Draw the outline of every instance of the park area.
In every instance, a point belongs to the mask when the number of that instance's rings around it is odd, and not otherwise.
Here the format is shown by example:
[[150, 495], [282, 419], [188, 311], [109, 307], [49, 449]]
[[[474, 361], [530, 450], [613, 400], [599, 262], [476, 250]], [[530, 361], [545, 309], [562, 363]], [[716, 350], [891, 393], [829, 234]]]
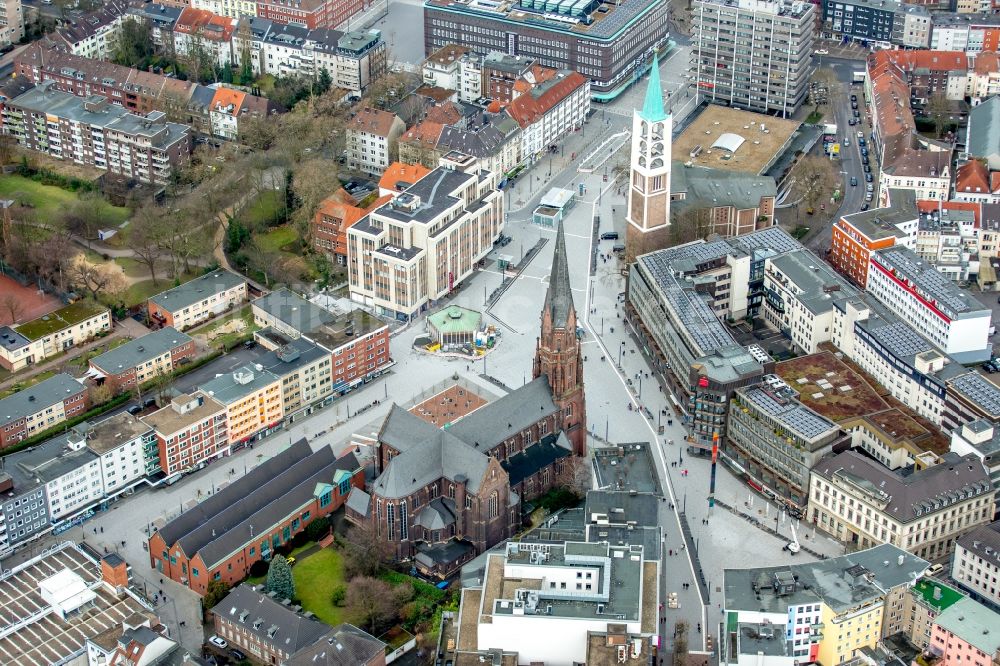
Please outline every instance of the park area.
[[[387, 567], [388, 560], [369, 539], [367, 530], [350, 528], [347, 533], [336, 540], [326, 536], [321, 543], [308, 539], [304, 533], [281, 548], [292, 565], [290, 571], [292, 586], [291, 595], [287, 586], [289, 570], [280, 557], [273, 558], [270, 563], [258, 562], [251, 569], [251, 575], [246, 582], [274, 592], [281, 598], [288, 597], [322, 622], [333, 625], [348, 621], [376, 636], [396, 626], [412, 634], [434, 635], [440, 623], [440, 613], [449, 602], [454, 605], [453, 595], [433, 584]], [[314, 530], [311, 536], [316, 537], [319, 530]]]
[[[78, 193], [50, 185], [45, 185], [32, 179], [18, 175], [7, 174], [0, 181], [0, 198], [15, 200], [18, 204], [32, 209], [37, 213], [39, 222], [43, 223], [49, 220], [59, 218], [65, 211], [73, 206], [80, 198]], [[129, 218], [129, 209], [115, 206], [102, 201], [101, 210], [102, 228], [116, 228]]]

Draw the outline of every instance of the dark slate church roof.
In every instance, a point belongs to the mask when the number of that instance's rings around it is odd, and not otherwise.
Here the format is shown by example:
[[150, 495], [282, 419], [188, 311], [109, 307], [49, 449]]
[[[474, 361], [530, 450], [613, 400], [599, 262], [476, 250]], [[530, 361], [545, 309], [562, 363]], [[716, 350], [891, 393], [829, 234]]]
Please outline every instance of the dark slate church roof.
[[561, 223], [558, 228], [549, 283], [543, 308], [551, 314], [553, 326], [558, 328], [566, 326], [570, 311], [574, 308], [566, 255], [565, 241], [563, 229]]

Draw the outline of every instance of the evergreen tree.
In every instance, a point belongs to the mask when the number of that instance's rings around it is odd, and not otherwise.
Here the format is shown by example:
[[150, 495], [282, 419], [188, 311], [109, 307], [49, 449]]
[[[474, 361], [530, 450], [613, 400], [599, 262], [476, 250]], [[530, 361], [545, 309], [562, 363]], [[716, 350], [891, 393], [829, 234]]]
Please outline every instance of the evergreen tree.
[[265, 587], [266, 592], [274, 592], [278, 599], [293, 599], [295, 593], [291, 567], [286, 559], [280, 555], [276, 555], [271, 561], [269, 567]]
[[329, 72], [326, 68], [322, 68], [319, 74], [317, 83], [316, 84], [316, 94], [322, 94], [328, 91], [333, 83]]

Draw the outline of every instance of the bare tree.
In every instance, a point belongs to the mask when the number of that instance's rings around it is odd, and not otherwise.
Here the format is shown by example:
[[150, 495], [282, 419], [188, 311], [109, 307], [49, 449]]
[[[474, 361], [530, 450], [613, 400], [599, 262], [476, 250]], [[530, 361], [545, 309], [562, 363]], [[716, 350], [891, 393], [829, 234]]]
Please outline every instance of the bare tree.
[[15, 138], [11, 135], [7, 134], [2, 134], [0, 137], [0, 166], [6, 165], [13, 161], [15, 152], [16, 142]]
[[677, 621], [674, 628], [674, 646], [672, 662], [673, 666], [686, 666], [688, 651], [688, 637], [689, 625], [687, 621], [682, 619]]
[[96, 300], [101, 293], [110, 296], [114, 296], [122, 292], [127, 286], [127, 282], [120, 267], [111, 263], [90, 263], [81, 253], [70, 266], [70, 281], [86, 291]]
[[817, 155], [807, 155], [801, 159], [794, 169], [795, 184], [794, 188], [797, 194], [811, 210], [815, 206], [836, 181], [837, 174], [830, 160], [825, 157]]
[[555, 478], [556, 485], [570, 491], [578, 497], [584, 497], [588, 491], [593, 488], [592, 466], [589, 458], [577, 456], [568, 456], [559, 461]]
[[144, 206], [138, 210], [132, 219], [127, 243], [137, 261], [148, 267], [154, 287], [157, 285], [156, 264], [162, 255], [163, 249], [162, 245], [164, 237], [168, 232], [168, 222], [158, 209], [148, 206]]
[[345, 605], [350, 616], [356, 625], [364, 628], [373, 635], [379, 635], [396, 616], [398, 611], [397, 602], [391, 586], [384, 581], [364, 576], [359, 576], [351, 580], [347, 588], [345, 599]]
[[711, 215], [711, 208], [684, 206], [678, 211], [672, 209], [672, 222], [669, 232], [672, 245], [681, 244], [704, 238], [712, 232]]
[[337, 176], [337, 163], [319, 157], [300, 162], [293, 171], [292, 178], [292, 190], [298, 204], [293, 219], [300, 232], [300, 236], [308, 242], [311, 235], [311, 222], [322, 201], [342, 186]]
[[351, 527], [344, 536], [343, 548], [345, 552], [345, 573], [348, 577], [359, 576], [375, 576], [381, 571], [392, 556], [392, 548], [388, 541], [381, 539], [373, 525], [367, 524]]
[[23, 312], [23, 306], [15, 294], [9, 293], [4, 295], [0, 304], [4, 310], [9, 316], [12, 324], [17, 322], [17, 321]]
[[28, 252], [33, 272], [43, 279], [58, 286], [62, 290], [66, 290], [66, 280], [68, 269], [75, 256], [79, 253], [68, 233], [58, 229], [45, 238], [37, 240], [29, 245]]
[[951, 110], [951, 104], [944, 93], [939, 92], [931, 95], [927, 103], [925, 110], [925, 115], [934, 122], [935, 128], [935, 137], [939, 139], [942, 137], [944, 128], [950, 116]]
[[100, 194], [93, 192], [88, 192], [80, 195], [77, 201], [68, 208], [64, 213], [63, 219], [67, 229], [85, 239], [88, 243], [95, 238], [102, 224], [102, 219], [105, 212], [106, 202]]

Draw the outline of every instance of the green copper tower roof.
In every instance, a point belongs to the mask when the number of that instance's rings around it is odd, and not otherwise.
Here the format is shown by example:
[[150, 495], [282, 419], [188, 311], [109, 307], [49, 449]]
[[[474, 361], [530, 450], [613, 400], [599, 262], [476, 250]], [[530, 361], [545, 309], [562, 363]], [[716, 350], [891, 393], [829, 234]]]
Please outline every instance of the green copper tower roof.
[[651, 67], [649, 81], [642, 110], [639, 115], [645, 120], [651, 122], [657, 122], [667, 119], [667, 114], [663, 106], [662, 93], [659, 71], [657, 54], [654, 52], [653, 62]]

